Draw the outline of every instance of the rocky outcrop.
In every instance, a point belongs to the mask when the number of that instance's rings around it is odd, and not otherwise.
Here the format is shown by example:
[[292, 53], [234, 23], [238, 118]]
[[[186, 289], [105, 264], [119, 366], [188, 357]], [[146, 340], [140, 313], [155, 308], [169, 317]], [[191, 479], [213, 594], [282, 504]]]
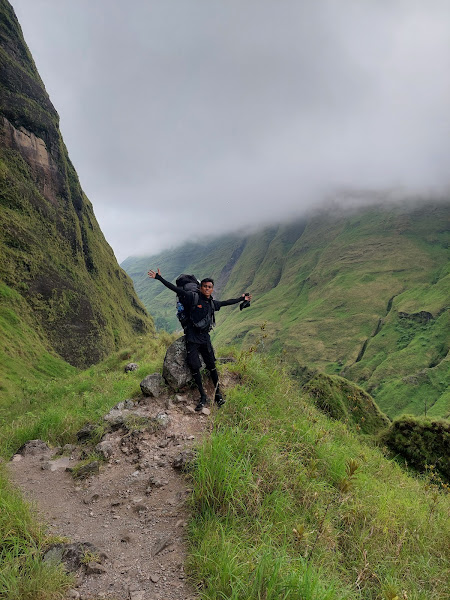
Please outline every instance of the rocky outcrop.
[[[167, 350], [164, 361], [163, 368], [163, 377], [169, 386], [175, 389], [180, 389], [186, 386], [192, 379], [192, 374], [187, 364], [186, 355], [186, 348], [185, 337], [183, 336], [175, 341]], [[202, 368], [205, 367], [203, 360], [201, 358]]]

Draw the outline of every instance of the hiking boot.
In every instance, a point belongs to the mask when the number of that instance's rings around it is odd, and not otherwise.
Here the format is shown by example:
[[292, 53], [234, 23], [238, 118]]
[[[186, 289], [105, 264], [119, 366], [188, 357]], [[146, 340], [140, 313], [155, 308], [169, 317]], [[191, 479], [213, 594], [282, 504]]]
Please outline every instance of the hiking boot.
[[208, 398], [205, 396], [201, 396], [198, 403], [195, 408], [195, 409], [196, 412], [200, 412], [203, 408], [209, 404]]
[[225, 404], [225, 400], [224, 399], [220, 393], [217, 393], [215, 396], [215, 402], [218, 407], [220, 407], [224, 405]]

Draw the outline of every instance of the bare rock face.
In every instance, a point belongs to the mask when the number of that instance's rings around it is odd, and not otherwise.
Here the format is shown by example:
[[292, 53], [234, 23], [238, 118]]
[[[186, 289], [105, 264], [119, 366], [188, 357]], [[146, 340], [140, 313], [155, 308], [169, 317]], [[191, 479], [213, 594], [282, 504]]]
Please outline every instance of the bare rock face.
[[38, 184], [45, 198], [55, 206], [58, 206], [58, 194], [65, 193], [63, 177], [58, 170], [58, 165], [56, 161], [49, 152], [44, 140], [22, 126], [17, 128], [4, 117], [2, 117], [3, 123], [3, 134], [5, 139], [6, 145], [18, 151], [24, 158], [29, 165]]
[[[192, 374], [187, 364], [186, 355], [186, 350], [185, 337], [183, 336], [174, 342], [167, 350], [163, 366], [163, 377], [170, 387], [178, 389], [185, 387], [192, 379]], [[201, 360], [203, 369], [205, 366], [203, 360]]]

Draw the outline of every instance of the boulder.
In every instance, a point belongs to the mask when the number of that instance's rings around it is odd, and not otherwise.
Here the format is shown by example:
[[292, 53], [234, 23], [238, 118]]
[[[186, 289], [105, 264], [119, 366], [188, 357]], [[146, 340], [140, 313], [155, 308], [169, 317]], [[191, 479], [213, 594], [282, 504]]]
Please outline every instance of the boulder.
[[88, 423], [82, 427], [76, 434], [78, 442], [82, 443], [86, 442], [94, 438], [96, 434], [96, 429], [97, 429], [96, 425], [89, 423]]
[[16, 454], [24, 456], [35, 456], [48, 453], [50, 449], [46, 443], [41, 440], [30, 440], [20, 447]]
[[172, 466], [174, 469], [183, 471], [188, 472], [192, 467], [193, 463], [195, 459], [195, 452], [191, 450], [185, 450], [181, 452], [173, 459]]
[[130, 362], [132, 363], [128, 363], [124, 368], [125, 373], [132, 372], [138, 369], [138, 364], [134, 363]]
[[154, 420], [158, 427], [158, 429], [167, 429], [171, 422], [170, 418], [166, 413], [162, 412], [157, 415]]
[[112, 430], [117, 430], [125, 424], [126, 419], [130, 412], [136, 405], [134, 401], [128, 399], [117, 404], [103, 417], [104, 421], [108, 423]]
[[118, 410], [113, 408], [110, 412], [103, 417], [103, 420], [108, 423], [112, 430], [118, 429], [124, 425], [125, 420], [124, 416], [130, 412], [126, 411]]
[[99, 473], [99, 467], [100, 465], [98, 461], [91, 461], [81, 466], [70, 467], [66, 468], [66, 471], [70, 472], [74, 478], [79, 479], [84, 479], [93, 475]]
[[[175, 341], [167, 350], [163, 366], [163, 377], [169, 386], [175, 389], [179, 389], [185, 387], [192, 379], [192, 375], [186, 360], [186, 350], [185, 337], [183, 336]], [[205, 367], [203, 360], [201, 358], [202, 368]]]
[[106, 440], [99, 442], [95, 448], [96, 452], [100, 454], [105, 460], [110, 459], [114, 452], [114, 449], [112, 443]]
[[142, 392], [145, 396], [149, 396], [157, 398], [161, 395], [164, 382], [163, 378], [160, 373], [155, 373], [145, 377], [140, 383], [140, 387]]

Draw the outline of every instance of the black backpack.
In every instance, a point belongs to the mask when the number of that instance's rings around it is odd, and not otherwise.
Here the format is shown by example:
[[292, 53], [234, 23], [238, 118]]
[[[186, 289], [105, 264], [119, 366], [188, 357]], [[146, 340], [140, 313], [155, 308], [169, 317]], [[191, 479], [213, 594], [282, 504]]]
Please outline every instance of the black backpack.
[[[190, 321], [196, 329], [210, 331], [215, 324], [214, 304], [211, 300], [211, 313], [206, 318], [202, 319], [199, 323], [195, 323], [191, 318], [191, 311], [182, 304], [181, 300], [177, 295], [177, 317], [184, 331], [186, 332], [186, 327]], [[199, 289], [200, 281], [193, 275], [181, 274], [176, 280], [177, 287], [181, 287], [186, 291], [193, 292], [194, 295], [192, 303], [192, 307], [196, 306], [199, 301]]]
[[[199, 297], [199, 285], [200, 283], [197, 278], [193, 275], [181, 274], [176, 280], [176, 286], [182, 288], [186, 291], [193, 292], [195, 295], [193, 304], [197, 304]], [[177, 317], [184, 331], [189, 321], [189, 311], [186, 311], [184, 306], [181, 301], [177, 295]]]

